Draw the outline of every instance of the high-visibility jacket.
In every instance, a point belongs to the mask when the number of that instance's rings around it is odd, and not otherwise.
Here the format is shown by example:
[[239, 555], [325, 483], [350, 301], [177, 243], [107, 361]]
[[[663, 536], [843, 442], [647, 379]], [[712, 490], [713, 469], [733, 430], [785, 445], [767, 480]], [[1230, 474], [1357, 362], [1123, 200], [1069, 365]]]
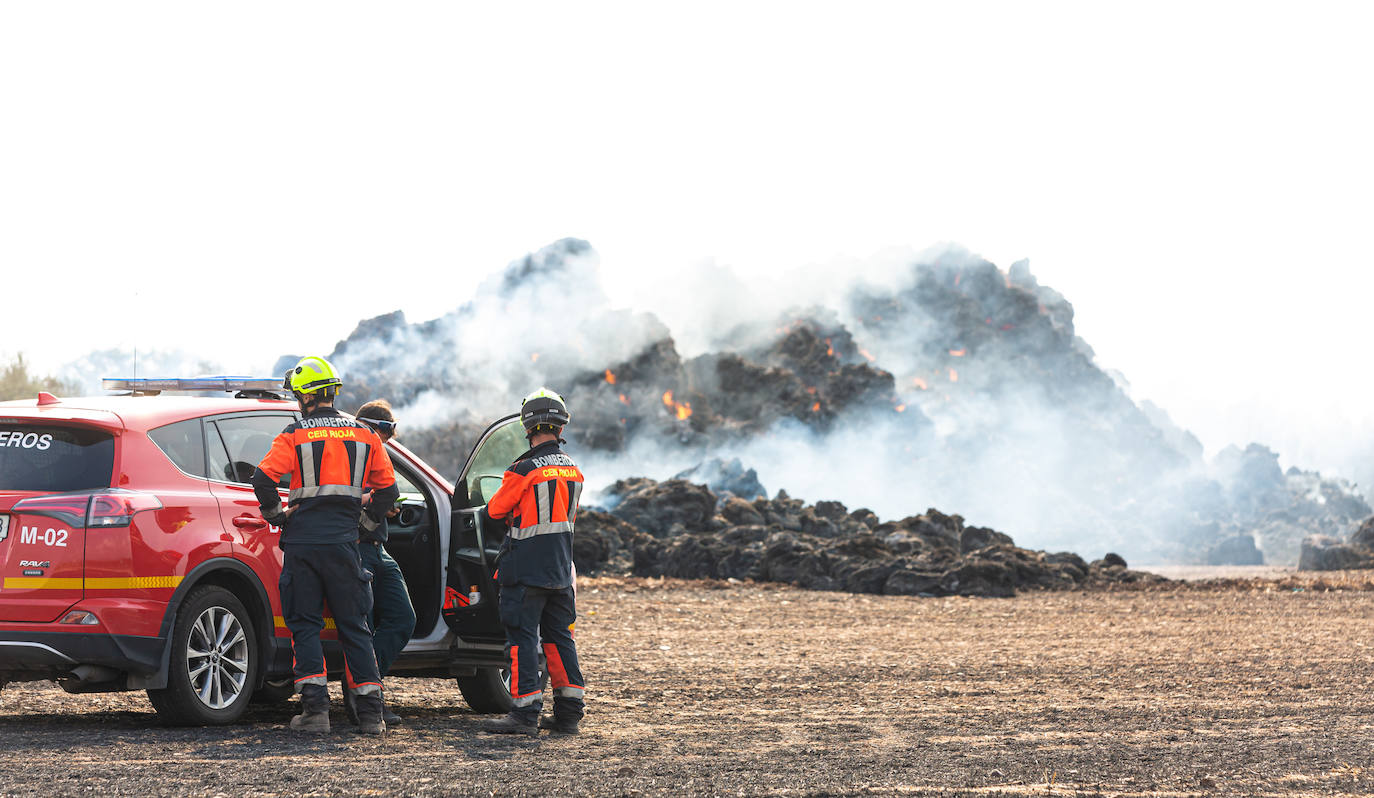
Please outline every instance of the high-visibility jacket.
[[573, 460], [561, 450], [556, 442], [550, 441], [528, 451], [506, 470], [500, 487], [487, 503], [487, 514], [495, 519], [508, 518], [510, 528], [502, 547], [498, 570], [498, 580], [501, 585], [521, 585], [546, 588], [564, 588], [572, 585], [572, 538], [583, 482], [583, 474]]
[[378, 435], [366, 424], [344, 416], [331, 407], [324, 407], [287, 426], [274, 440], [271, 448], [254, 473], [252, 483], [265, 518], [281, 512], [277, 484], [283, 475], [290, 474], [288, 505], [295, 508], [283, 529], [281, 545], [348, 543], [358, 539], [364, 489], [373, 489], [373, 497], [365, 511], [374, 521], [383, 519], [399, 494], [390, 460]]

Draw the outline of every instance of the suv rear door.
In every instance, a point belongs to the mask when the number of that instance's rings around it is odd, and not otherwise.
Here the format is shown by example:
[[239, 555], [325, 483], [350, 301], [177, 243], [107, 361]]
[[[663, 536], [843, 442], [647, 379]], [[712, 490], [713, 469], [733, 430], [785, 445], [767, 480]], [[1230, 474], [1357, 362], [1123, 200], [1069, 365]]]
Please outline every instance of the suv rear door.
[[0, 564], [0, 621], [53, 622], [83, 596], [85, 529], [92, 491], [111, 488], [115, 453], [115, 438], [113, 429], [18, 417], [0, 419]]
[[[497, 588], [494, 577], [497, 568], [496, 557], [506, 533], [505, 525], [492, 525], [482, 514], [487, 500], [500, 485], [503, 473], [529, 447], [518, 415], [511, 415], [497, 421], [486, 430], [474, 448], [456, 482], [452, 506], [451, 533], [443, 614], [449, 625], [459, 637], [468, 642], [505, 642], [505, 634], [496, 610]], [[471, 603], [470, 598], [475, 591], [481, 598]]]
[[[287, 411], [258, 412], [211, 417], [206, 419], [207, 459], [211, 491], [218, 501], [223, 526], [241, 560], [251, 567], [268, 590], [275, 622], [282, 616], [277, 588], [282, 566], [282, 554], [279, 543], [279, 530], [268, 525], [262, 518], [250, 480], [255, 468], [269, 450], [276, 435], [297, 418]], [[284, 505], [288, 494], [284, 486], [278, 487]]]

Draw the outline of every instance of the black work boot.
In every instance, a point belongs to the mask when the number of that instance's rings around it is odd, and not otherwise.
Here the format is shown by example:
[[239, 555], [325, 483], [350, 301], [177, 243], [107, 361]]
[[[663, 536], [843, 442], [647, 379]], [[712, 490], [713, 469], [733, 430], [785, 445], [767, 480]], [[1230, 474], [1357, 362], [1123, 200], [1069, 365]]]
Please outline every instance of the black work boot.
[[560, 719], [555, 716], [544, 716], [539, 719], [538, 728], [549, 730], [554, 734], [559, 735], [574, 735], [579, 734], [579, 720]]
[[366, 695], [356, 695], [354, 699], [358, 717], [358, 731], [364, 734], [379, 735], [385, 732], [386, 726], [383, 716], [383, 704], [380, 695], [374, 693]]
[[502, 734], [521, 734], [537, 738], [539, 728], [535, 718], [528, 718], [512, 712], [498, 719], [485, 721], [482, 725], [483, 732]]
[[290, 728], [297, 731], [311, 733], [328, 733], [330, 729], [329, 714], [329, 703], [327, 687], [323, 685], [308, 684], [302, 686], [300, 691], [302, 712], [291, 719]]

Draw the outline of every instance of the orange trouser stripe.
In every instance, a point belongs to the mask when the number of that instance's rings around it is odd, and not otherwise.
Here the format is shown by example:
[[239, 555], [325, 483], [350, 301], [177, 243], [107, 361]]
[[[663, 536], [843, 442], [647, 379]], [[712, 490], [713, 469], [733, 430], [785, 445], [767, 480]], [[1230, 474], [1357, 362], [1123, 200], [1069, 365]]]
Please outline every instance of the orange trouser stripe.
[[556, 688], [569, 686], [569, 680], [557, 646], [546, 642], [543, 646], [550, 678], [551, 685]]

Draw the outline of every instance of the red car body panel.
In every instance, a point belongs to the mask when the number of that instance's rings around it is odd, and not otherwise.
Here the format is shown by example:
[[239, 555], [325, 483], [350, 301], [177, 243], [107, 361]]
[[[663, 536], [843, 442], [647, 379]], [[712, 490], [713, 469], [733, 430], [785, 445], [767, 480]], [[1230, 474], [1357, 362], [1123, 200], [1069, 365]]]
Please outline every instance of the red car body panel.
[[[278, 637], [287, 636], [275, 587], [282, 563], [276, 532], [261, 520], [251, 486], [225, 484], [182, 472], [147, 435], [148, 431], [175, 422], [258, 409], [265, 405], [289, 414], [297, 409], [294, 402], [263, 399], [116, 396], [73, 399], [43, 406], [31, 401], [0, 402], [0, 424], [95, 427], [114, 435], [114, 465], [109, 486], [154, 495], [162, 507], [137, 512], [128, 525], [88, 529], [47, 517], [12, 512], [15, 503], [42, 493], [11, 491], [0, 493], [0, 513], [10, 514], [10, 534], [0, 544], [0, 638], [7, 632], [154, 637], [167, 635], [167, 608], [181, 582], [198, 566], [218, 557], [236, 560], [249, 567], [267, 589]], [[70, 611], [91, 611], [99, 624], [65, 624], [57, 622]], [[231, 524], [234, 515], [252, 515], [262, 526], [245, 530]], [[23, 533], [26, 526], [39, 528], [32, 541]], [[24, 563], [50, 563], [46, 568], [27, 567]]]
[[[291, 687], [292, 655], [277, 586], [282, 568], [279, 530], [264, 522], [247, 476], [280, 430], [300, 416], [295, 402], [262, 397], [117, 396], [0, 403], [0, 682], [51, 679], [73, 692], [146, 689], [156, 708], [177, 722], [233, 722], [256, 689]], [[506, 663], [503, 632], [496, 609], [493, 553], [484, 542], [479, 508], [453, 502], [454, 484], [394, 440], [386, 445], [405, 493], [390, 527], [389, 551], [404, 572], [418, 626], [391, 669], [419, 676], [454, 675], [472, 706], [499, 713], [510, 692], [499, 673]], [[235, 686], [232, 711], [216, 705], [202, 690], [229, 671], [210, 671], [204, 642], [190, 642], [212, 610], [242, 621], [233, 644], [256, 652], [236, 673], [257, 681]], [[449, 577], [465, 585], [481, 582], [484, 600], [451, 618], [442, 607]], [[500, 441], [495, 452], [523, 442], [517, 416], [507, 416], [491, 426], [481, 440]], [[326, 656], [342, 669], [333, 622], [325, 612]], [[220, 663], [248, 653], [220, 651]], [[479, 441], [461, 479], [483, 445]], [[200, 679], [188, 694], [187, 680]]]

